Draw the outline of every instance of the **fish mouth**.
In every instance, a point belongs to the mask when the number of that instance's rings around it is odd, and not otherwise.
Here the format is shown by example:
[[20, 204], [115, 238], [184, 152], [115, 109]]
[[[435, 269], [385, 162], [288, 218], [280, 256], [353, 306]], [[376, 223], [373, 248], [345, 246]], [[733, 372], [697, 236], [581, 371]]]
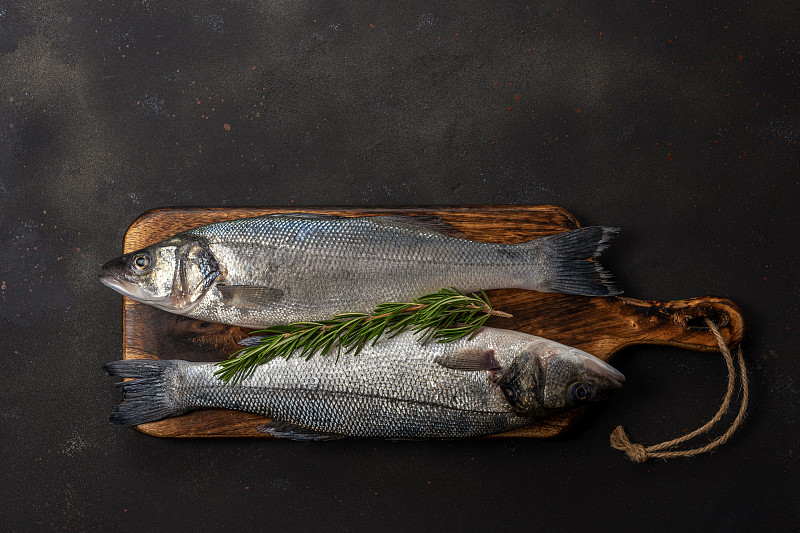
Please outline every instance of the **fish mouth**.
[[586, 369], [597, 377], [601, 378], [603, 387], [609, 390], [614, 390], [621, 389], [625, 381], [625, 376], [619, 371], [607, 363], [599, 359], [593, 357], [592, 359], [586, 359], [584, 362]]
[[99, 281], [104, 285], [128, 297], [134, 297], [136, 293], [130, 286], [130, 283], [119, 279], [112, 273], [103, 272], [99, 276]]
[[101, 283], [128, 298], [171, 312], [176, 312], [169, 298], [154, 298], [141, 288], [138, 280], [129, 278], [124, 274], [128, 268], [128, 260], [130, 253], [111, 260], [102, 266], [98, 278]]
[[106, 286], [115, 290], [120, 291], [123, 287], [121, 282], [116, 277], [113, 273], [103, 271], [99, 274], [98, 278], [101, 283]]
[[126, 296], [136, 299], [142, 299], [139, 295], [139, 289], [136, 283], [127, 280], [120, 274], [127, 266], [127, 256], [122, 256], [117, 258], [113, 259], [102, 266], [98, 279], [104, 285]]

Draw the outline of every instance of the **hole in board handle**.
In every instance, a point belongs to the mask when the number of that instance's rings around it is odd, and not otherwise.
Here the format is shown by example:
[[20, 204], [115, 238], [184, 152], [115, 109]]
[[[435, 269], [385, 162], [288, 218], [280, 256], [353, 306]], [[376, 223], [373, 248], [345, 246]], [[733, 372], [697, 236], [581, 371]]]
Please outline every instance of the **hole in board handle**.
[[702, 315], [689, 317], [686, 323], [686, 327], [690, 329], [703, 330], [707, 330], [709, 329], [705, 322], [706, 318], [710, 320], [720, 329], [726, 326], [729, 322], [729, 316], [725, 313], [721, 313], [709, 308], [708, 310], [704, 310]]

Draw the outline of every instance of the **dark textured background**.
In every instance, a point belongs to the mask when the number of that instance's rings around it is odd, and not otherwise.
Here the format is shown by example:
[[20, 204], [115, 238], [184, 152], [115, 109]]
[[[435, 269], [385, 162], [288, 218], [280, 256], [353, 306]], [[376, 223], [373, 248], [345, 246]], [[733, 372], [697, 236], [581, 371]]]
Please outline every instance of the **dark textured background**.
[[[800, 35], [797, 2], [600, 2], [577, 8], [573, 2], [405, 2], [363, 7], [364, 2], [222, 1], [39, 1], [0, 3], [0, 334], [3, 384], [0, 390], [0, 524], [3, 530], [323, 529], [327, 530], [478, 529], [596, 530], [623, 529], [755, 530], [768, 525], [797, 526], [800, 521], [800, 376], [798, 372], [798, 176]], [[121, 297], [97, 283], [98, 266], [121, 251], [123, 231], [144, 210], [162, 206], [375, 206], [499, 203], [565, 205], [585, 224], [619, 225], [623, 232], [605, 258], [630, 297], [676, 299], [710, 294], [731, 298], [743, 308], [748, 326], [744, 347], [753, 381], [752, 410], [742, 430], [714, 455], [635, 466], [608, 446], [608, 433], [621, 422], [637, 442], [654, 443], [679, 435], [712, 417], [726, 387], [722, 357], [659, 347], [631, 347], [613, 361], [629, 377], [624, 392], [591, 410], [571, 435], [551, 441], [343, 442], [319, 443], [234, 440], [160, 440], [108, 424], [107, 417], [120, 396], [99, 367], [121, 353]]]

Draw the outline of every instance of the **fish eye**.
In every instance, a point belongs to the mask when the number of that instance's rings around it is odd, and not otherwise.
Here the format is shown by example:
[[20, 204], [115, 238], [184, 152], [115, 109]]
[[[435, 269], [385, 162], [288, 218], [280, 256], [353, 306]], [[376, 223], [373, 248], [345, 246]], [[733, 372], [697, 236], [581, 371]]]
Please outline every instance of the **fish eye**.
[[576, 401], [583, 401], [588, 399], [591, 394], [591, 390], [588, 384], [581, 382], [579, 382], [572, 385], [570, 389], [569, 394], [570, 398]]
[[151, 264], [151, 260], [148, 254], [143, 253], [135, 255], [133, 258], [132, 264], [135, 269], [141, 272], [147, 270]]

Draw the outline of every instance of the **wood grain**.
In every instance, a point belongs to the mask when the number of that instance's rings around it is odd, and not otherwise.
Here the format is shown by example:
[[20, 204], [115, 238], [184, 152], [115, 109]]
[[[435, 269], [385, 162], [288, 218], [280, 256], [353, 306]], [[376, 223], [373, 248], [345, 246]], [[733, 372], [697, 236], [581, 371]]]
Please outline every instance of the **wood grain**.
[[[744, 325], [740, 311], [734, 303], [723, 298], [705, 297], [666, 302], [646, 301], [624, 297], [606, 298], [573, 296], [520, 290], [497, 290], [487, 292], [495, 308], [514, 314], [512, 319], [493, 318], [488, 325], [517, 330], [552, 339], [584, 350], [607, 361], [620, 349], [633, 344], [661, 344], [708, 352], [717, 351], [716, 343], [704, 324], [703, 318], [708, 317], [718, 324], [728, 345], [736, 347], [742, 338]], [[247, 329], [193, 320], [123, 298], [124, 358], [181, 359], [196, 361], [220, 361], [238, 348], [237, 341], [247, 336]], [[474, 206], [430, 208], [307, 208], [303, 211], [348, 216], [397, 215], [436, 215], [471, 239], [506, 243], [519, 242], [580, 227], [575, 217], [563, 208], [555, 206]], [[125, 254], [193, 227], [224, 220], [299, 210], [286, 208], [163, 208], [145, 212], [127, 230], [124, 241]], [[183, 416], [136, 426], [143, 433], [161, 437], [248, 437], [271, 438], [257, 429], [270, 419], [258, 415], [226, 410], [215, 409], [190, 412]], [[561, 434], [583, 413], [581, 408], [491, 438], [544, 438]]]

